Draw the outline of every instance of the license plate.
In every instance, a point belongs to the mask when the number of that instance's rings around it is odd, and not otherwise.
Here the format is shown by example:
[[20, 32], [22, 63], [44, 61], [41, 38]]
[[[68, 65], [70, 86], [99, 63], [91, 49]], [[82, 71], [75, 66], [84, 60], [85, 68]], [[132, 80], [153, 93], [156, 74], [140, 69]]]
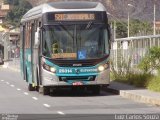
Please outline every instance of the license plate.
[[81, 82], [75, 82], [71, 84], [74, 86], [79, 86], [84, 84]]

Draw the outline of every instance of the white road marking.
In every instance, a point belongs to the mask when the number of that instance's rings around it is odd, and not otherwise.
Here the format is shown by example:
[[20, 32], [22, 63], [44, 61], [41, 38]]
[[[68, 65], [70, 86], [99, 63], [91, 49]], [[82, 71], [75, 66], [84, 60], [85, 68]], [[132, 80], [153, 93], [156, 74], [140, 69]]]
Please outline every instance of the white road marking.
[[38, 98], [36, 97], [31, 97], [35, 100], [38, 100]]
[[44, 106], [49, 108], [51, 106], [47, 104], [43, 104]]
[[29, 95], [29, 93], [25, 92], [24, 93], [25, 95]]
[[61, 115], [65, 115], [63, 112], [59, 111], [56, 112]]
[[22, 89], [18, 88], [16, 89], [19, 91]]
[[8, 85], [11, 83], [7, 82], [5, 83]]
[[2, 83], [4, 80], [1, 80]]
[[10, 85], [11, 87], [15, 87], [15, 85]]

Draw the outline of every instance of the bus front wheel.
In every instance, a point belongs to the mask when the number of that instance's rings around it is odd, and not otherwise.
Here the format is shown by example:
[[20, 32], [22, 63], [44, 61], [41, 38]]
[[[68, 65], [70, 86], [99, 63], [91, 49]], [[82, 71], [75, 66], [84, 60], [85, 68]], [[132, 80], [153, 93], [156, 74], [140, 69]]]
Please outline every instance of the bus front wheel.
[[28, 84], [28, 90], [31, 91], [35, 91], [35, 87], [32, 86], [32, 84]]
[[39, 93], [43, 94], [44, 95], [49, 95], [50, 91], [50, 88], [46, 86], [40, 86], [39, 89]]

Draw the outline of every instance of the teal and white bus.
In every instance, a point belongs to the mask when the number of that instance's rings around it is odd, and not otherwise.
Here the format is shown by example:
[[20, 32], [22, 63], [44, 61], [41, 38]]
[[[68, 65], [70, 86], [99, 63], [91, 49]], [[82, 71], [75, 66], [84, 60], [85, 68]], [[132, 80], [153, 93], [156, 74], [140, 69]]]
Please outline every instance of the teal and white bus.
[[89, 89], [95, 94], [99, 94], [101, 86], [109, 85], [110, 79], [109, 57], [110, 55], [110, 31], [105, 7], [101, 3], [97, 2], [91, 2], [74, 1], [70, 2], [58, 2], [46, 3], [39, 6], [35, 7], [30, 10], [22, 17], [21, 22], [21, 47], [20, 51], [21, 59], [21, 69], [23, 78], [28, 84], [28, 89], [31, 91], [37, 88], [44, 94], [48, 94], [50, 88], [72, 87], [75, 88], [77, 87]]

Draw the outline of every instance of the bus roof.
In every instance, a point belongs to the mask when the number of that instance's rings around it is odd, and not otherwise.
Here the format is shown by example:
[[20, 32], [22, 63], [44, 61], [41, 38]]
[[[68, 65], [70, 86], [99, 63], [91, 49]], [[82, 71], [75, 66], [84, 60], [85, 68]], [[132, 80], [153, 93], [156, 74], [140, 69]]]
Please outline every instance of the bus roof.
[[22, 18], [21, 22], [23, 22], [34, 19], [38, 18], [42, 16], [42, 14], [49, 12], [59, 12], [76, 11], [106, 11], [105, 7], [99, 2], [95, 2], [79, 1], [75, 1], [69, 2], [70, 1], [66, 2], [56, 2], [46, 3], [33, 8], [26, 13]]

